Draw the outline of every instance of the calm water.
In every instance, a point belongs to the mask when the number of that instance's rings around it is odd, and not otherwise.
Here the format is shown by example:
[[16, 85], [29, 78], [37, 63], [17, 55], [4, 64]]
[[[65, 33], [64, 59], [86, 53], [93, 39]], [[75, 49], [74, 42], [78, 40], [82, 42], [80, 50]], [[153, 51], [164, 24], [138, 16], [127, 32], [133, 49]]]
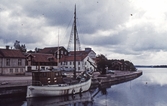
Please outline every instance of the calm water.
[[[0, 105], [5, 106], [9, 105], [10, 106], [65, 106], [115, 106], [167, 106], [167, 69], [165, 68], [139, 68], [139, 70], [143, 70], [143, 75], [136, 79], [128, 82], [110, 86], [104, 86], [101, 88], [92, 89], [92, 90], [81, 95], [69, 96], [64, 97], [40, 98], [30, 99], [26, 100], [25, 97], [19, 97], [19, 99], [15, 101], [11, 102], [11, 101]], [[13, 98], [11, 99], [15, 99], [17, 98]]]

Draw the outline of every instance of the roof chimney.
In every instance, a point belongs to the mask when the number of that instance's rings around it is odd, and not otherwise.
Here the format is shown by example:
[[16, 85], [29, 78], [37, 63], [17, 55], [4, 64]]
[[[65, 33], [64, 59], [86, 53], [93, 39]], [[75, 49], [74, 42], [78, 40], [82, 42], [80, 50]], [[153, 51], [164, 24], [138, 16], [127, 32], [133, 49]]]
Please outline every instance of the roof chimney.
[[8, 44], [7, 46], [6, 44], [6, 48], [8, 51], [10, 46]]
[[85, 48], [86, 53], [87, 52], [90, 52], [91, 50], [91, 48]]

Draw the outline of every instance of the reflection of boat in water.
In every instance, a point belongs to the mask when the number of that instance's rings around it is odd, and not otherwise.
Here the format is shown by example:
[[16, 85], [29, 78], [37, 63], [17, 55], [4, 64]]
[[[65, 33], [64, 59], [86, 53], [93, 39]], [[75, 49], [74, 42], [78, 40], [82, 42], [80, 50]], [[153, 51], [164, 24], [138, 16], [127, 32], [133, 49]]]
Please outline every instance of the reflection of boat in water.
[[[62, 71], [54, 71], [53, 69], [41, 71], [32, 72], [32, 86], [28, 86], [27, 91], [27, 98], [33, 97], [48, 96], [59, 96], [73, 94], [77, 93], [81, 93], [88, 90], [90, 88], [91, 84], [91, 78], [88, 72], [86, 71], [83, 72], [80, 76], [76, 78], [76, 43], [74, 40], [74, 78], [70, 78], [66, 77], [62, 74]], [[74, 19], [74, 38], [76, 41], [76, 8], [75, 6]]]
[[85, 92], [81, 94], [72, 95], [57, 97], [49, 97], [45, 98], [47, 97], [33, 98], [27, 98], [27, 106], [60, 106], [69, 105], [84, 106], [92, 103], [91, 95], [90, 92]]

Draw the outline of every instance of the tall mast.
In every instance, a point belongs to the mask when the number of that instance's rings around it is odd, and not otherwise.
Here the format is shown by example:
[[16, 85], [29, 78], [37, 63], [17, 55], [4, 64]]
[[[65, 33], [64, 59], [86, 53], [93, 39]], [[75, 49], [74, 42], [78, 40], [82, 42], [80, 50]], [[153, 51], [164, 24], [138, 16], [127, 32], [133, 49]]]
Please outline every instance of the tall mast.
[[59, 50], [59, 28], [58, 30], [58, 45], [57, 58], [57, 67], [59, 71], [59, 59], [60, 55]]
[[76, 23], [76, 6], [75, 4], [74, 17], [74, 73], [73, 71], [74, 75], [74, 79], [76, 79], [76, 30], [77, 32]]

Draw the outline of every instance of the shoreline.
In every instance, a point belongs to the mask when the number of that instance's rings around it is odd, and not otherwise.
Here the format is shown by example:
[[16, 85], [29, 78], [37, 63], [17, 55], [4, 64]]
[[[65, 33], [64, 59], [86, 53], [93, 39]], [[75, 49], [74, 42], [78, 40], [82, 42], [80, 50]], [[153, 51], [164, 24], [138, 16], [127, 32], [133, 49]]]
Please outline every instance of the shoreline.
[[[26, 94], [27, 88], [27, 86], [31, 85], [31, 83], [32, 77], [30, 76], [0, 76], [0, 97], [4, 96], [13, 95], [22, 94]], [[142, 71], [128, 72], [130, 71], [117, 71], [113, 74], [99, 75], [99, 73], [95, 73], [92, 78], [92, 81], [91, 88], [94, 88], [105, 84], [109, 84], [112, 85], [121, 83], [129, 81], [137, 78], [141, 76], [142, 75]], [[4, 84], [1, 83], [3, 82]]]

